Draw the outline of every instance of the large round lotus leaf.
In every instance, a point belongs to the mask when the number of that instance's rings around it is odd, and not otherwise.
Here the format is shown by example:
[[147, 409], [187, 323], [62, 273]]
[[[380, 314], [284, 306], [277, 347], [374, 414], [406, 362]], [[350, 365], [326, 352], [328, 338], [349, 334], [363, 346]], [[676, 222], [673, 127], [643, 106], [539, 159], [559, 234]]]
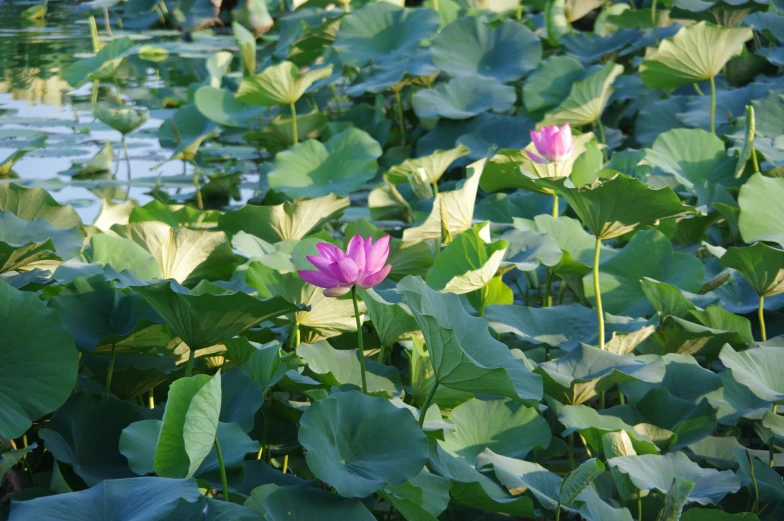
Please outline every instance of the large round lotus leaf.
[[738, 202], [741, 210], [738, 225], [743, 240], [749, 243], [756, 241], [768, 241], [775, 242], [784, 248], [784, 179], [776, 177], [772, 178], [759, 174], [755, 174], [741, 187]]
[[264, 107], [252, 106], [240, 100], [227, 90], [204, 86], [197, 90], [194, 96], [194, 104], [203, 116], [219, 124], [226, 126], [247, 128], [249, 123], [256, 120], [262, 116], [266, 110]]
[[216, 123], [203, 116], [194, 103], [190, 103], [176, 111], [172, 117], [164, 121], [158, 131], [159, 142], [162, 147], [173, 150], [170, 160], [180, 159], [186, 161], [193, 161], [202, 143], [216, 134], [219, 128]]
[[289, 521], [293, 519], [329, 521], [372, 521], [376, 519], [359, 499], [350, 499], [307, 485], [281, 487], [269, 494], [264, 503], [264, 508], [268, 517], [272, 521]]
[[423, 119], [439, 117], [450, 119], [466, 119], [487, 111], [504, 112], [512, 107], [516, 99], [515, 89], [494, 81], [475, 76], [465, 76], [452, 79], [449, 83], [441, 83], [432, 89], [422, 89], [415, 94], [412, 99], [412, 104], [417, 116]]
[[22, 144], [13, 152], [0, 162], [0, 176], [6, 177], [13, 173], [12, 168], [14, 165], [30, 152], [43, 148], [47, 142], [48, 136], [44, 135], [39, 135]]
[[157, 521], [167, 514], [182, 500], [192, 502], [198, 500], [201, 496], [195, 481], [191, 479], [178, 480], [155, 477], [138, 477], [129, 479], [107, 480], [87, 490], [37, 498], [25, 501], [13, 501], [9, 521], [65, 521], [74, 520], [77, 512], [79, 521], [102, 521], [107, 519], [106, 514], [110, 512], [112, 521]]
[[95, 56], [79, 60], [68, 67], [65, 71], [65, 78], [69, 85], [76, 88], [88, 81], [108, 79], [112, 77], [123, 59], [134, 46], [134, 42], [130, 37], [117, 38], [113, 40], [99, 51]]
[[0, 211], [0, 273], [18, 270], [24, 267], [26, 271], [36, 268], [51, 270], [62, 262], [78, 255], [82, 248], [83, 237], [77, 228], [64, 229], [54, 227], [47, 219], [41, 218], [31, 222], [22, 219], [7, 211]]
[[56, 228], [82, 227], [82, 220], [72, 206], [59, 204], [46, 190], [39, 188], [27, 188], [14, 184], [2, 184], [0, 188], [0, 210], [8, 211], [27, 221], [34, 221], [39, 218], [45, 218]]
[[705, 469], [693, 462], [682, 452], [659, 455], [622, 456], [609, 459], [608, 464], [611, 468], [615, 468], [630, 477], [635, 486], [642, 490], [656, 490], [665, 493], [669, 490], [673, 477], [680, 477], [695, 482], [695, 487], [688, 496], [687, 503], [712, 504], [717, 504], [726, 494], [735, 492], [741, 487], [737, 476], [731, 470], [721, 471], [713, 469]]
[[651, 149], [646, 150], [645, 160], [656, 169], [672, 176], [691, 193], [697, 196], [697, 205], [710, 204], [717, 199], [717, 190], [724, 186], [730, 187], [740, 183], [734, 177], [737, 160], [728, 156], [725, 150], [724, 142], [714, 134], [701, 129], [675, 129], [658, 135]]
[[643, 61], [639, 68], [640, 79], [649, 87], [669, 90], [682, 85], [701, 82], [715, 77], [722, 69], [729, 59], [743, 51], [745, 42], [752, 38], [752, 30], [748, 28], [728, 28], [702, 22], [681, 28], [674, 37], [663, 41], [656, 52], [650, 58]]
[[39, 433], [46, 447], [58, 461], [71, 464], [74, 470], [88, 485], [93, 486], [106, 479], [116, 479], [134, 476], [125, 457], [119, 452], [118, 447], [122, 430], [134, 422], [142, 420], [143, 416], [131, 403], [101, 394], [80, 392], [72, 395], [67, 402], [52, 415], [51, 419]]
[[242, 83], [237, 93], [236, 100], [247, 104], [268, 107], [278, 105], [289, 105], [299, 100], [311, 86], [315, 82], [329, 77], [332, 73], [332, 66], [313, 69], [303, 74], [293, 63], [287, 61], [269, 67], [257, 75], [246, 78]]
[[568, 123], [574, 126], [588, 125], [599, 120], [614, 90], [612, 86], [618, 76], [622, 74], [623, 66], [610, 62], [602, 68], [581, 80], [574, 82], [566, 99], [545, 115], [542, 125], [561, 125]]
[[516, 81], [537, 67], [542, 55], [542, 46], [538, 37], [524, 25], [507, 21], [497, 25], [489, 25], [481, 17], [465, 17], [446, 26], [433, 41], [433, 62], [436, 67], [452, 76], [477, 76], [491, 78], [503, 83]]
[[383, 154], [380, 145], [365, 132], [355, 128], [350, 128], [334, 136], [325, 143], [314, 140], [308, 140], [276, 155], [273, 168], [268, 175], [269, 186], [294, 198], [307, 197], [314, 198], [328, 195], [332, 193], [347, 194], [362, 187], [365, 183], [375, 177], [378, 168], [377, 159]]
[[760, 296], [772, 296], [784, 292], [784, 251], [768, 246], [763, 243], [757, 243], [748, 247], [730, 247], [721, 258], [721, 265], [738, 270]]
[[334, 47], [339, 52], [344, 63], [351, 66], [360, 67], [372, 61], [377, 64], [389, 61], [396, 61], [414, 52], [422, 40], [433, 36], [437, 31], [440, 21], [438, 14], [430, 9], [411, 9], [399, 7], [388, 2], [378, 2], [369, 4], [345, 17], [335, 38]]
[[784, 367], [784, 351], [779, 347], [760, 346], [741, 352], [736, 352], [731, 346], [727, 345], [722, 350], [720, 356], [721, 361], [732, 373], [732, 378], [739, 383], [747, 387], [758, 397], [769, 402], [780, 402], [784, 400], [784, 382], [781, 377]]
[[475, 464], [476, 458], [486, 447], [497, 453], [522, 459], [531, 451], [537, 448], [547, 448], [551, 440], [551, 431], [545, 419], [533, 408], [529, 408], [509, 399], [487, 401], [471, 399], [452, 410], [448, 420], [455, 425], [455, 430], [445, 435], [443, 448], [455, 456], [460, 456], [470, 463]]
[[10, 439], [21, 437], [36, 420], [60, 407], [68, 398], [76, 382], [78, 363], [77, 351], [71, 333], [62, 323], [54, 310], [50, 309], [33, 293], [25, 293], [17, 290], [5, 282], [0, 282], [0, 323], [8, 325], [0, 341], [0, 436]]
[[146, 122], [149, 118], [149, 111], [145, 108], [139, 108], [126, 106], [118, 107], [111, 107], [103, 105], [96, 105], [93, 109], [93, 115], [99, 120], [124, 135], [134, 131]]
[[385, 399], [370, 397], [356, 391], [349, 391], [335, 394], [312, 404], [305, 412], [300, 420], [299, 441], [306, 450], [306, 460], [311, 471], [321, 480], [333, 486], [340, 495], [346, 497], [365, 497], [374, 493], [386, 483], [392, 486], [400, 485], [419, 474], [428, 458], [428, 441], [411, 413], [404, 409], [397, 408]]
[[584, 69], [578, 61], [568, 56], [561, 56], [553, 55], [542, 61], [538, 67], [527, 79], [523, 87], [523, 101], [526, 108], [529, 112], [536, 112], [555, 107], [565, 100], [570, 93], [573, 83], [583, 78], [584, 74]]

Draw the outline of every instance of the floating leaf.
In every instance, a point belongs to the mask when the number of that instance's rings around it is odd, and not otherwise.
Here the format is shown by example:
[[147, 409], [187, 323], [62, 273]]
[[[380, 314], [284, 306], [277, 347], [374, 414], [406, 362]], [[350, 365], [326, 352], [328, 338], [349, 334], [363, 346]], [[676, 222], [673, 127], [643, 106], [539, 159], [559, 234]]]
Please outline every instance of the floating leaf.
[[555, 108], [546, 114], [541, 125], [560, 125], [568, 123], [574, 126], [588, 125], [600, 119], [613, 91], [612, 85], [615, 80], [623, 71], [623, 66], [610, 62], [605, 67], [581, 80], [573, 83], [568, 96]]
[[329, 77], [332, 73], [332, 67], [330, 66], [314, 69], [302, 74], [293, 63], [285, 61], [279, 64], [268, 67], [258, 75], [245, 78], [240, 86], [235, 99], [239, 101], [251, 105], [269, 107], [279, 105], [290, 105], [298, 101], [311, 86], [315, 82]]
[[234, 94], [223, 89], [214, 88], [209, 86], [203, 86], [197, 90], [194, 96], [194, 104], [204, 117], [221, 125], [235, 127], [246, 127], [251, 123], [262, 117], [266, 110], [262, 107], [256, 107], [239, 100]]
[[413, 108], [419, 118], [430, 118], [439, 117], [449, 119], [466, 119], [487, 111], [504, 112], [510, 109], [514, 103], [516, 98], [514, 88], [495, 82], [475, 76], [461, 76], [451, 80], [447, 83], [441, 83], [432, 89], [423, 89], [414, 94], [412, 101]]
[[89, 81], [103, 80], [112, 78], [123, 59], [135, 45], [132, 39], [127, 37], [113, 39], [110, 43], [101, 48], [95, 56], [79, 60], [68, 67], [65, 71], [65, 79], [71, 87], [77, 88]]

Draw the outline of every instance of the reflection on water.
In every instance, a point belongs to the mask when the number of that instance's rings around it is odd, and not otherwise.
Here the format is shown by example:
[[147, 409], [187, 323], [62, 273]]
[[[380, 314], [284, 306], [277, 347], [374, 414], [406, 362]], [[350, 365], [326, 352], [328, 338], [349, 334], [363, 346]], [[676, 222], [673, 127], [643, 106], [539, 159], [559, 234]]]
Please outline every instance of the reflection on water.
[[[117, 167], [118, 185], [107, 190], [57, 174], [68, 170], [74, 161], [84, 162], [98, 152], [107, 140], [113, 144], [116, 154], [121, 151], [119, 133], [95, 120], [90, 109], [91, 83], [73, 91], [61, 76], [68, 66], [91, 53], [91, 44], [86, 16], [74, 0], [50, 1], [45, 21], [23, 22], [19, 15], [31, 3], [12, 0], [0, 0], [0, 162], [26, 141], [42, 132], [49, 135], [46, 148], [29, 153], [13, 169], [21, 178], [15, 182], [46, 188], [60, 202], [74, 204], [86, 223], [92, 223], [100, 208], [98, 198], [108, 193], [123, 197], [127, 194], [141, 204], [150, 200], [149, 191], [159, 175], [167, 187], [180, 186], [187, 191], [190, 184], [171, 177], [183, 175], [183, 165], [178, 162], [165, 163], [153, 171], [153, 167], [165, 161], [172, 152], [160, 147], [156, 133], [164, 117], [169, 117], [171, 110], [163, 110], [164, 98], [187, 99], [187, 86], [207, 77], [204, 61], [207, 51], [193, 53], [193, 57], [173, 56], [162, 62], [146, 61], [131, 55], [123, 61], [116, 74], [123, 98], [151, 109], [153, 117], [139, 130], [127, 136], [133, 179], [147, 179], [126, 190], [127, 170], [122, 160]], [[158, 31], [144, 35], [132, 34], [135, 39], [146, 39], [145, 43], [176, 42], [180, 38], [171, 32]], [[114, 100], [116, 95], [115, 84], [105, 83], [98, 90], [99, 100]]]

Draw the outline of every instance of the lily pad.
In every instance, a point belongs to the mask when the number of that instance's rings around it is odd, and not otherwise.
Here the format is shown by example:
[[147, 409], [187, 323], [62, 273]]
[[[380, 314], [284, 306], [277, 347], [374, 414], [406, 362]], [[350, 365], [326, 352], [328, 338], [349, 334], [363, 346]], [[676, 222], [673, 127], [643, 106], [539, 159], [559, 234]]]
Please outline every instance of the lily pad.
[[616, 78], [622, 74], [623, 66], [610, 62], [605, 67], [581, 80], [573, 83], [568, 96], [560, 104], [545, 115], [542, 125], [560, 125], [568, 123], [574, 126], [588, 125], [600, 119], [613, 91], [612, 85]]
[[241, 84], [236, 95], [236, 100], [251, 105], [269, 107], [279, 105], [291, 105], [300, 99], [313, 83], [328, 77], [332, 74], [332, 67], [330, 66], [314, 69], [302, 74], [294, 64], [288, 61], [268, 67], [262, 72], [255, 76], [245, 78]]
[[197, 90], [194, 96], [194, 104], [204, 117], [224, 126], [239, 127], [247, 128], [248, 124], [262, 117], [267, 110], [261, 107], [255, 107], [237, 99], [234, 94], [223, 89], [204, 86]]
[[449, 119], [466, 119], [490, 110], [497, 112], [505, 112], [511, 109], [516, 99], [515, 88], [474, 76], [459, 76], [446, 83], [441, 83], [432, 89], [423, 89], [414, 94], [412, 101], [412, 105], [418, 117], [423, 119], [439, 117]]

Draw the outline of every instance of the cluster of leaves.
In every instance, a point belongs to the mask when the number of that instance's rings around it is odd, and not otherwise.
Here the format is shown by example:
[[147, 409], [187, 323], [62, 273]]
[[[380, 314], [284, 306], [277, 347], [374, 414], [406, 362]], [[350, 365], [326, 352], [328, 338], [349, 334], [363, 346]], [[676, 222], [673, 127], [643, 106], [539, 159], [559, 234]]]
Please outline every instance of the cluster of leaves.
[[[0, 519], [50, 521], [78, 518], [123, 521], [204, 520], [410, 520], [583, 519], [589, 521], [772, 521], [784, 518], [784, 422], [776, 409], [784, 398], [784, 235], [784, 37], [781, 2], [720, 0], [619, 3], [588, 0], [534, 2], [439, 0], [414, 9], [387, 2], [341, 2], [342, 8], [244, 0], [235, 5], [227, 49], [206, 58], [207, 79], [192, 86], [157, 132], [163, 147], [193, 167], [193, 191], [154, 187], [147, 205], [107, 197], [93, 225], [41, 188], [0, 184], [0, 407]], [[377, 238], [391, 233], [390, 276], [381, 286], [361, 293], [359, 332], [351, 299], [330, 299], [296, 275], [321, 241], [343, 247], [355, 234]], [[123, 60], [135, 53], [151, 60], [175, 60], [199, 41], [139, 45], [119, 35], [63, 72], [70, 85], [112, 83]], [[126, 27], [197, 26], [216, 14], [214, 2], [128, 0], [120, 11]], [[573, 156], [553, 166], [531, 162], [529, 130], [565, 122], [575, 129]], [[126, 137], [148, 119], [130, 98], [123, 107], [95, 106], [94, 115]], [[95, 158], [69, 172], [75, 179], [109, 170], [114, 151], [109, 143]], [[0, 163], [0, 176], [14, 178], [13, 165], [47, 140], [39, 136]], [[241, 182], [257, 191], [252, 203], [238, 208], [228, 204]], [[361, 393], [356, 336], [364, 338], [368, 393]]]

